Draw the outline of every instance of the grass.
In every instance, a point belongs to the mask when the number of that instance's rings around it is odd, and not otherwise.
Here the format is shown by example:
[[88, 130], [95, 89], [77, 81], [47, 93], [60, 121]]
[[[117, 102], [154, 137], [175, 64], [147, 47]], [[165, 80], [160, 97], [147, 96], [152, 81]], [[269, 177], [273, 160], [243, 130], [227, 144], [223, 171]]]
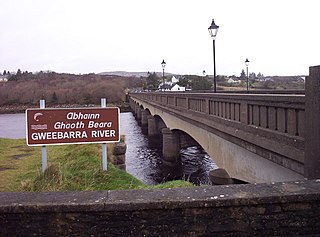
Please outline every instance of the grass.
[[[24, 139], [0, 139], [0, 191], [19, 191], [21, 186], [21, 174], [28, 174], [31, 176], [36, 174], [35, 169], [38, 163], [40, 167], [41, 157], [41, 152], [40, 148], [30, 147], [26, 146], [26, 143]], [[38, 160], [40, 156], [40, 161]]]
[[[109, 163], [107, 172], [102, 172], [101, 151], [101, 144], [47, 146], [48, 168], [44, 174], [42, 173], [41, 162], [41, 147], [28, 147], [24, 139], [0, 139], [0, 191], [32, 191], [36, 192], [47, 191], [72, 191], [95, 190], [109, 190], [134, 189], [189, 187], [193, 186], [191, 183], [183, 181], [173, 181], [153, 186], [148, 186], [133, 176]], [[111, 157], [112, 145], [108, 143], [108, 157]]]

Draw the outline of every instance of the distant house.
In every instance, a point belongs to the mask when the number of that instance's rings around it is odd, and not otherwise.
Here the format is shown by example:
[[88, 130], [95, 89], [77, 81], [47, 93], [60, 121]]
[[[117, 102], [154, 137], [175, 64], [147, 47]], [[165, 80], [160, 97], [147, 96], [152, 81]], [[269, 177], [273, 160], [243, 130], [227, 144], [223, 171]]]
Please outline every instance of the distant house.
[[265, 77], [264, 80], [266, 81], [270, 81], [268, 80], [273, 81], [273, 78], [269, 77]]
[[161, 84], [159, 86], [159, 91], [167, 91], [165, 92], [173, 91], [177, 92], [178, 91], [184, 91], [187, 89], [184, 87], [180, 86], [177, 84], [172, 85], [170, 82], [168, 83], [163, 84], [165, 85]]
[[227, 82], [230, 84], [234, 84], [235, 82], [235, 80], [231, 78], [230, 79], [229, 78]]
[[1, 75], [0, 78], [0, 82], [7, 82], [8, 80], [7, 76], [5, 75]]
[[236, 79], [230, 78], [226, 81], [230, 84], [237, 84], [241, 83], [241, 81]]
[[172, 85], [167, 83], [166, 81], [165, 84], [161, 83], [158, 88], [159, 88], [160, 91], [170, 91], [172, 87]]
[[177, 76], [172, 76], [171, 81], [168, 81], [163, 84], [163, 83], [160, 84], [158, 88], [159, 88], [159, 91], [186, 91], [186, 88], [178, 85], [177, 83], [179, 82], [179, 77]]
[[184, 87], [180, 86], [177, 84], [176, 84], [169, 90], [172, 91], [184, 91], [187, 89]]
[[179, 78], [176, 76], [172, 76], [171, 81], [172, 84], [175, 84], [179, 82]]

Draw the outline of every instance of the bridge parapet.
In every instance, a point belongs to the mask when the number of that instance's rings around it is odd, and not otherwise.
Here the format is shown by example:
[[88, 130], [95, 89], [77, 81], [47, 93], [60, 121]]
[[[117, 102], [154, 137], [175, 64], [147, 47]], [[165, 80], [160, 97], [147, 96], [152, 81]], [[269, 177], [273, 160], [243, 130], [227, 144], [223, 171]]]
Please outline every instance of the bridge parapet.
[[242, 94], [204, 93], [134, 93], [130, 95], [132, 96], [168, 107], [195, 112], [201, 113], [223, 119], [247, 125], [251, 125], [272, 131], [302, 138], [304, 137], [305, 115], [305, 95], [286, 95], [254, 94], [244, 95]]

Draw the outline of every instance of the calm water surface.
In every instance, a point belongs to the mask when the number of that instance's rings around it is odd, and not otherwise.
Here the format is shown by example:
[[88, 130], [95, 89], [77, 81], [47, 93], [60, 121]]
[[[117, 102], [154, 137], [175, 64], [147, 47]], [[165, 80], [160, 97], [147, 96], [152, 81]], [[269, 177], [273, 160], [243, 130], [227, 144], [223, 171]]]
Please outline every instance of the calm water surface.
[[[120, 118], [120, 133], [125, 135], [127, 147], [126, 158], [126, 164], [127, 172], [133, 175], [147, 184], [156, 184], [173, 178], [168, 174], [172, 172], [162, 165], [162, 148], [150, 144], [147, 136], [143, 134], [140, 126], [139, 126], [132, 113], [121, 113]], [[217, 167], [211, 158], [199, 147], [195, 146], [193, 147], [189, 147], [181, 150], [181, 157], [182, 165], [180, 168], [180, 173], [176, 178], [180, 178], [191, 181], [196, 184], [207, 183], [208, 181], [208, 171], [218, 168]], [[25, 114], [0, 114], [0, 138], [26, 138], [26, 133]]]
[[0, 138], [10, 138], [14, 139], [21, 138], [25, 138], [26, 136], [26, 128], [25, 115], [26, 114], [23, 113], [19, 114], [0, 114]]

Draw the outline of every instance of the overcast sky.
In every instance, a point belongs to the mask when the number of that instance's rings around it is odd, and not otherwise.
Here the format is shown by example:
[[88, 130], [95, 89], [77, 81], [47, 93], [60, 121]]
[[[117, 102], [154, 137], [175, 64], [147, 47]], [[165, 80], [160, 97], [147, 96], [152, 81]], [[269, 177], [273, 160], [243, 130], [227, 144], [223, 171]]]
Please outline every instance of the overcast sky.
[[217, 75], [239, 75], [244, 66], [246, 57], [250, 60], [249, 71], [266, 75], [308, 75], [309, 66], [320, 65], [320, 32], [319, 28], [320, 18], [319, 10], [320, 2], [316, 0], [166, 0], [6, 0], [0, 0], [0, 73], [4, 70], [14, 71], [18, 69], [30, 71], [50, 70], [58, 72], [79, 73], [98, 73], [108, 71], [162, 71], [161, 64], [163, 59], [168, 63], [164, 71], [179, 74], [194, 74], [201, 75], [204, 69], [208, 74], [213, 74], [212, 40], [207, 30], [213, 17], [220, 27], [216, 40], [216, 61]]

